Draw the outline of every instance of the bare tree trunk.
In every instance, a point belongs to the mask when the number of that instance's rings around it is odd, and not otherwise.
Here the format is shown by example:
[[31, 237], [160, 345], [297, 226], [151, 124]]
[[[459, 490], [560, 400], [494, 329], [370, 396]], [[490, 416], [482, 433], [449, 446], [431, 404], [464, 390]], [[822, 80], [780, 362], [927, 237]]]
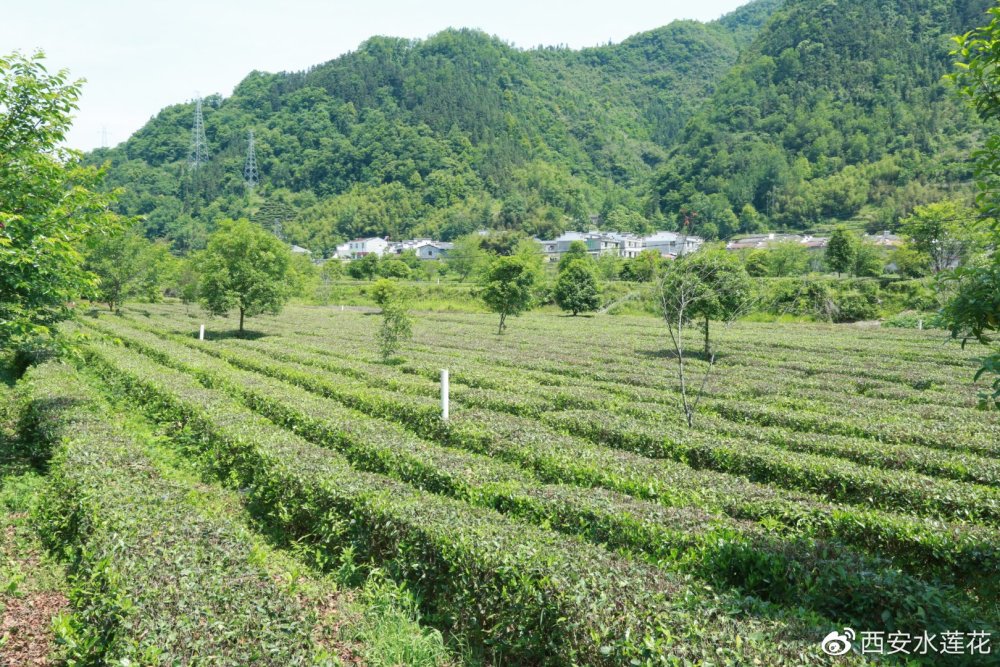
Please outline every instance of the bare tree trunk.
[[498, 330], [498, 335], [502, 334], [505, 327], [505, 323], [506, 313], [501, 313], [500, 318]]
[[240, 310], [239, 332], [242, 336], [244, 329], [244, 320], [245, 310], [241, 307]]

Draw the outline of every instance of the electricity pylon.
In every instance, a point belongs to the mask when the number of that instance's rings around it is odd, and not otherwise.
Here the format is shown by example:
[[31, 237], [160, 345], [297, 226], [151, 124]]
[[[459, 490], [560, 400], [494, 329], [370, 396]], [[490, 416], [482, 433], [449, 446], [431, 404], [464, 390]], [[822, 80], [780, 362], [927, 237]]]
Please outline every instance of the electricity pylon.
[[207, 140], [205, 134], [202, 107], [202, 100], [200, 96], [196, 98], [196, 102], [194, 124], [192, 130], [192, 145], [190, 157], [190, 162], [192, 169], [197, 169], [202, 165], [207, 163], [209, 158]]
[[252, 190], [259, 182], [259, 173], [256, 160], [254, 138], [254, 133], [251, 128], [248, 135], [248, 145], [243, 174], [245, 182], [247, 188]]

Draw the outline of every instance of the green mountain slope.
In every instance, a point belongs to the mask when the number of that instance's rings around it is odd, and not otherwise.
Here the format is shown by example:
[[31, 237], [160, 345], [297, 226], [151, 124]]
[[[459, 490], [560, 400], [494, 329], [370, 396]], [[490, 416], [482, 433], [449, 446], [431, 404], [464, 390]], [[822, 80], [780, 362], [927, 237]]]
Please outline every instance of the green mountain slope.
[[970, 177], [968, 155], [979, 130], [978, 123], [942, 78], [952, 67], [949, 38], [982, 22], [989, 0], [896, 0], [888, 3], [865, 0], [797, 0], [778, 10], [721, 83], [711, 100], [684, 130], [683, 137], [655, 178], [653, 208], [668, 215], [687, 209], [702, 213], [698, 226], [703, 232], [725, 235], [759, 225], [762, 219], [774, 226], [806, 228], [830, 219], [864, 218], [873, 227], [890, 226], [915, 205], [963, 190]]
[[[193, 174], [187, 166], [193, 103], [167, 107], [119, 148], [93, 152], [92, 161], [110, 161], [109, 184], [127, 187], [121, 205], [126, 212], [147, 215], [148, 235], [172, 238], [179, 249], [196, 247], [218, 216], [250, 215], [269, 225], [278, 220], [290, 240], [325, 253], [346, 237], [369, 234], [454, 236], [482, 226], [518, 228], [545, 236], [589, 221], [591, 215], [641, 208], [652, 175], [683, 128], [738, 57], [738, 44], [746, 44], [778, 1], [761, 0], [711, 25], [684, 21], [632, 37], [622, 43], [577, 51], [561, 48], [519, 50], [477, 31], [449, 30], [422, 41], [377, 37], [366, 41], [358, 50], [305, 72], [271, 74], [254, 72], [237, 86], [231, 97], [205, 99], [205, 124], [212, 161]], [[263, 185], [248, 198], [240, 181], [247, 131], [254, 128]]]
[[[770, 227], [811, 228], [836, 220], [862, 219], [874, 227], [890, 226], [915, 205], [968, 190], [968, 151], [978, 143], [979, 125], [941, 78], [951, 67], [949, 37], [979, 24], [990, 0], [757, 0], [711, 24], [679, 21], [611, 45], [579, 50], [552, 48], [520, 50], [475, 30], [449, 30], [422, 41], [374, 37], [349, 54], [301, 73], [251, 73], [228, 98], [205, 99], [205, 124], [212, 160], [194, 173], [187, 164], [194, 107], [191, 103], [166, 108], [120, 147], [93, 152], [91, 161], [110, 161], [108, 184], [128, 189], [120, 204], [126, 212], [145, 216], [149, 236], [171, 238], [179, 251], [198, 246], [218, 218], [245, 216], [281, 230], [288, 240], [327, 255], [347, 237], [372, 235], [453, 237], [484, 226], [550, 236], [568, 228], [590, 226], [593, 216], [618, 229], [672, 228], [689, 218], [698, 232], [710, 237]], [[248, 194], [241, 178], [247, 133], [254, 129], [262, 185]]]

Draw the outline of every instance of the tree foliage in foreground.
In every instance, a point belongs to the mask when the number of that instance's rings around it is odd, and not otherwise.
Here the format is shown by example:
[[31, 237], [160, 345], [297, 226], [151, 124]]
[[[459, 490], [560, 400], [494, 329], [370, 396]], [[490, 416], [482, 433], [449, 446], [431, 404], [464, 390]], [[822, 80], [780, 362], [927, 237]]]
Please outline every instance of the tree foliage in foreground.
[[[944, 311], [954, 337], [961, 337], [964, 343], [971, 338], [985, 345], [995, 344], [1000, 328], [1000, 135], [995, 130], [988, 136], [984, 145], [976, 154], [976, 179], [980, 187], [977, 202], [982, 219], [990, 221], [992, 255], [985, 258], [977, 265], [960, 268], [952, 277], [958, 289], [957, 295]], [[1000, 92], [997, 87], [997, 74], [1000, 67], [1000, 8], [995, 7], [989, 10], [991, 19], [988, 24], [956, 38], [958, 49], [954, 52], [959, 69], [953, 78], [960, 87], [960, 92], [968, 98], [981, 118], [994, 124], [1000, 120]], [[1000, 352], [994, 351], [984, 361], [976, 376], [977, 380], [985, 374], [993, 374], [993, 393], [983, 401], [1000, 408]]]
[[61, 147], [80, 94], [81, 81], [70, 82], [65, 69], [53, 74], [45, 70], [42, 53], [29, 57], [16, 54], [0, 57], [0, 348], [49, 333], [53, 324], [71, 315], [70, 303], [95, 287], [98, 279], [84, 267], [83, 242], [90, 237], [112, 234], [120, 229], [120, 218], [108, 209], [118, 194], [98, 192], [102, 176], [98, 169], [80, 166], [80, 154]]
[[275, 236], [246, 220], [222, 221], [216, 232], [209, 238], [207, 247], [200, 259], [200, 273], [199, 294], [202, 305], [212, 315], [223, 316], [235, 308], [239, 313], [239, 332], [244, 332], [244, 318], [267, 313], [278, 314], [290, 296], [285, 281], [291, 260], [291, 254], [287, 246]]

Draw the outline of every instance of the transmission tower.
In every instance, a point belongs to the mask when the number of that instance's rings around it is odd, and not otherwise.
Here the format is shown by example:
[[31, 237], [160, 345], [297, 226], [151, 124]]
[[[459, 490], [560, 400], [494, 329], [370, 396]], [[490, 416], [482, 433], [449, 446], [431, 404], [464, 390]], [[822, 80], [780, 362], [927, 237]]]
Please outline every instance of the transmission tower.
[[190, 158], [190, 162], [192, 169], [197, 169], [202, 165], [207, 163], [209, 155], [207, 141], [205, 134], [202, 107], [202, 100], [200, 96], [196, 98], [196, 102], [194, 124], [192, 130], [192, 145]]
[[259, 182], [259, 173], [256, 160], [254, 140], [254, 132], [250, 128], [248, 138], [248, 145], [244, 168], [243, 172], [245, 183], [248, 189], [253, 189]]

